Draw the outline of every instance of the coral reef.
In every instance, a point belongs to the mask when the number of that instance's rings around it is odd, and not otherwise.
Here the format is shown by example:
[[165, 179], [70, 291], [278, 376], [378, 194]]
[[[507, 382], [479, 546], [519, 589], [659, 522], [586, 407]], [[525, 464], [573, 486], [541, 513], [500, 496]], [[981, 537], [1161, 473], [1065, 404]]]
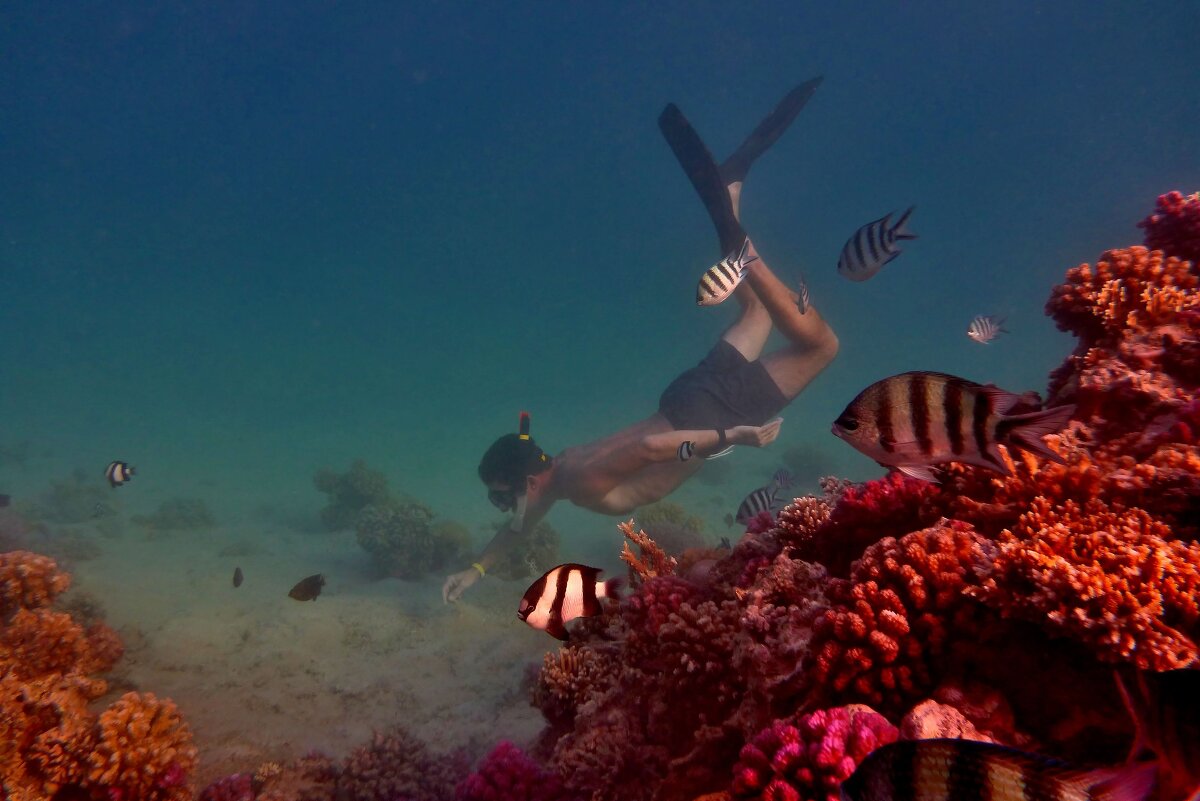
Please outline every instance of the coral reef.
[[347, 472], [339, 474], [327, 468], [320, 469], [314, 476], [313, 482], [316, 489], [328, 496], [328, 503], [319, 513], [322, 524], [331, 532], [353, 527], [358, 513], [369, 505], [385, 503], [390, 497], [386, 477], [382, 472], [369, 468], [363, 460], [359, 459], [354, 461]]
[[333, 786], [333, 799], [348, 798], [358, 801], [393, 801], [400, 798], [409, 801], [451, 801], [454, 786], [467, 773], [465, 761], [456, 756], [439, 756], [431, 753], [425, 744], [402, 728], [398, 727], [387, 732], [376, 732], [370, 743], [353, 750], [342, 763]]
[[1171, 256], [1196, 263], [1200, 262], [1200, 192], [1185, 197], [1180, 191], [1173, 191], [1158, 197], [1155, 212], [1139, 223], [1138, 227], [1145, 230], [1145, 244], [1147, 248], [1162, 251]]
[[171, 702], [130, 692], [97, 715], [88, 705], [106, 693], [107, 682], [92, 675], [110, 670], [122, 654], [117, 633], [95, 620], [86, 629], [66, 613], [49, 606], [69, 585], [69, 577], [59, 571], [52, 559], [25, 552], [0, 553], [0, 744], [0, 784], [12, 798], [93, 797], [117, 801], [186, 799], [192, 796], [186, 781], [197, 760], [189, 731]]
[[358, 514], [355, 525], [358, 544], [374, 557], [377, 565], [385, 574], [405, 579], [412, 579], [463, 561], [470, 545], [459, 528], [434, 526], [432, 510], [422, 504], [389, 500], [365, 507]]
[[[559, 552], [560, 537], [556, 529], [545, 521], [541, 521], [535, 526], [534, 530], [513, 544], [508, 550], [489, 570], [490, 574], [506, 580], [514, 580], [526, 578], [532, 575], [540, 575], [560, 563]], [[509, 523], [503, 521], [494, 525], [493, 534]], [[469, 542], [464, 550], [469, 550]]]
[[667, 553], [678, 555], [688, 549], [706, 547], [703, 519], [688, 513], [681, 505], [668, 501], [660, 501], [654, 504], [639, 508], [635, 515], [638, 526]]
[[557, 776], [543, 769], [511, 742], [503, 741], [491, 751], [473, 774], [459, 784], [455, 794], [456, 801], [574, 801], [575, 797], [568, 793]]

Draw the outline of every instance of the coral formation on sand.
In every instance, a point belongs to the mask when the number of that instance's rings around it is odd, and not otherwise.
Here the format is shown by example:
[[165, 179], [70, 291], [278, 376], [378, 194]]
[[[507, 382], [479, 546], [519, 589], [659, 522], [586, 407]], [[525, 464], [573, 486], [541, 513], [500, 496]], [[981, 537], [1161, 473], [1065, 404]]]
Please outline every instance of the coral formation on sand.
[[1009, 475], [957, 463], [946, 466], [937, 485], [894, 474], [856, 486], [822, 481], [823, 494], [797, 499], [774, 520], [753, 521], [736, 548], [686, 573], [647, 532], [621, 524], [633, 588], [627, 599], [577, 626], [568, 645], [545, 659], [532, 695], [549, 723], [532, 753], [579, 795], [595, 799], [812, 798], [835, 795], [836, 780], [797, 766], [818, 734], [806, 735], [800, 721], [844, 721], [848, 704], [871, 703], [881, 724], [875, 736], [944, 737], [983, 739], [1075, 760], [1120, 763], [1135, 736], [1115, 697], [1112, 666], [1158, 670], [1200, 666], [1200, 284], [1193, 247], [1200, 198], [1168, 195], [1146, 224], [1148, 246], [1106, 252], [1096, 264], [1072, 268], [1051, 294], [1046, 311], [1061, 328], [1078, 336], [1078, 347], [1050, 377], [1046, 406], [1075, 403], [1077, 412], [1068, 428], [1044, 439], [1065, 461], [1060, 465], [1025, 453], [1003, 454]]
[[353, 750], [342, 763], [333, 787], [333, 799], [352, 798], [358, 801], [390, 801], [400, 798], [410, 801], [449, 801], [453, 796], [453, 788], [466, 773], [466, 763], [454, 756], [439, 756], [432, 753], [424, 743], [402, 728], [398, 727], [387, 732], [376, 732], [370, 742]]
[[503, 741], [491, 751], [473, 774], [459, 784], [455, 794], [456, 801], [573, 801], [574, 797], [567, 792], [558, 777], [542, 768], [511, 742]]
[[[506, 553], [489, 569], [489, 574], [505, 580], [514, 580], [523, 579], [533, 575], [541, 575], [562, 561], [559, 557], [560, 536], [555, 528], [545, 521], [541, 521], [518, 541], [513, 543]], [[508, 525], [508, 520], [495, 524], [493, 533]]]
[[92, 622], [86, 629], [64, 612], [50, 606], [69, 585], [69, 577], [59, 571], [53, 560], [26, 552], [0, 553], [0, 785], [12, 799], [93, 797], [124, 801], [171, 801], [192, 798], [187, 778], [197, 762], [189, 730], [170, 701], [130, 692], [98, 714], [88, 706], [107, 692], [106, 682], [93, 675], [110, 670], [122, 654], [118, 635], [102, 623]]
[[654, 504], [639, 508], [634, 515], [639, 528], [649, 536], [667, 553], [678, 555], [691, 548], [701, 548], [707, 546], [703, 535], [704, 525], [700, 518], [690, 514], [681, 505], [668, 501], [660, 501]]
[[153, 538], [165, 533], [177, 531], [192, 531], [209, 528], [215, 525], [215, 520], [204, 500], [195, 498], [173, 498], [160, 503], [154, 514], [143, 516], [133, 516], [131, 521], [147, 529], [147, 537]]
[[374, 557], [377, 566], [388, 575], [406, 579], [414, 579], [434, 570], [440, 570], [463, 560], [470, 544], [461, 528], [438, 526], [433, 523], [433, 512], [421, 503], [389, 500], [362, 508], [357, 516], [355, 526], [359, 545]]
[[380, 471], [369, 468], [361, 458], [354, 461], [347, 472], [339, 474], [328, 468], [323, 468], [316, 473], [313, 480], [315, 488], [328, 496], [328, 503], [320, 512], [320, 519], [327, 530], [336, 531], [352, 527], [359, 512], [368, 505], [385, 503], [390, 496], [386, 476]]

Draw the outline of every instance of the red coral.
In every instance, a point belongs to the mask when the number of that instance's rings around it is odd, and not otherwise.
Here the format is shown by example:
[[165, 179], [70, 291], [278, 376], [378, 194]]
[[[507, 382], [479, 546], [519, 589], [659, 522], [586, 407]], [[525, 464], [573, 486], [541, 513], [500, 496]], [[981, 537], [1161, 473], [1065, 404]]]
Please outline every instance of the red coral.
[[1162, 251], [1178, 258], [1200, 263], [1200, 192], [1186, 197], [1179, 191], [1173, 191], [1158, 197], [1155, 213], [1138, 223], [1138, 227], [1145, 230], [1144, 244], [1149, 248]]
[[734, 798], [799, 801], [838, 801], [841, 784], [871, 751], [898, 739], [898, 730], [879, 714], [864, 706], [856, 705], [815, 711], [791, 723], [778, 721], [758, 734], [742, 748], [730, 790]]
[[477, 770], [457, 785], [455, 796], [456, 801], [568, 801], [573, 797], [564, 788], [561, 781], [556, 775], [545, 770], [510, 742], [504, 741], [495, 747], [487, 756]]
[[222, 778], [209, 784], [199, 795], [199, 801], [254, 801], [257, 794], [254, 787], [254, 780], [252, 775], [248, 773], [238, 773]]
[[966, 636], [976, 628], [977, 605], [965, 600], [964, 589], [975, 581], [974, 570], [991, 558], [992, 545], [962, 522], [945, 521], [936, 526], [906, 535], [898, 540], [889, 537], [870, 547], [852, 569], [850, 579], [834, 581], [828, 591], [833, 604], [814, 623], [812, 644], [813, 666], [807, 678], [817, 698], [842, 698], [892, 706], [932, 689], [938, 662], [952, 636]]
[[969, 588], [967, 592], [1006, 615], [1036, 621], [1056, 635], [1065, 635], [1088, 645], [1103, 661], [1132, 663], [1141, 668], [1159, 671], [1195, 665], [1200, 656], [1200, 545], [1171, 541], [1171, 528], [1138, 508], [1116, 512], [1095, 498], [1082, 506], [1070, 500], [1057, 507], [1039, 498], [1011, 532], [1005, 532], [982, 586]]

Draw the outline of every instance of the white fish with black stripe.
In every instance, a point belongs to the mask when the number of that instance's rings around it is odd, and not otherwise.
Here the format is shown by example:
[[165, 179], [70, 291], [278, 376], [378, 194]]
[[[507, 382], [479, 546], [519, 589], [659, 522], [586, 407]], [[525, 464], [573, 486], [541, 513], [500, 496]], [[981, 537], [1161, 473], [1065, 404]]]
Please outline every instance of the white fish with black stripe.
[[792, 485], [793, 477], [787, 469], [780, 469], [774, 474], [771, 483], [750, 492], [743, 500], [739, 506], [734, 519], [743, 525], [748, 525], [750, 521], [763, 512], [769, 512], [773, 515], [786, 505], [786, 501], [779, 497], [779, 491]]
[[967, 337], [981, 344], [987, 344], [1003, 333], [1010, 333], [1003, 327], [1004, 319], [986, 315], [974, 317], [967, 330]]
[[916, 239], [917, 235], [906, 229], [905, 225], [916, 206], [912, 206], [907, 209], [895, 223], [891, 224], [892, 213], [861, 227], [844, 245], [838, 263], [838, 272], [849, 280], [864, 281], [874, 276], [888, 263], [901, 254], [898, 241]]
[[113, 461], [106, 467], [105, 476], [111, 487], [115, 488], [123, 485], [131, 479], [135, 474], [135, 468], [122, 461]]
[[751, 243], [748, 237], [736, 254], [732, 252], [707, 270], [699, 281], [696, 298], [697, 306], [716, 306], [729, 297], [745, 277], [748, 265], [757, 260], [757, 256], [746, 257]]
[[601, 569], [573, 563], [565, 563], [549, 570], [528, 588], [519, 605], [517, 616], [533, 628], [542, 630], [561, 640], [568, 639], [565, 624], [575, 618], [595, 616], [601, 613], [600, 598], [616, 598], [620, 579], [600, 580]]

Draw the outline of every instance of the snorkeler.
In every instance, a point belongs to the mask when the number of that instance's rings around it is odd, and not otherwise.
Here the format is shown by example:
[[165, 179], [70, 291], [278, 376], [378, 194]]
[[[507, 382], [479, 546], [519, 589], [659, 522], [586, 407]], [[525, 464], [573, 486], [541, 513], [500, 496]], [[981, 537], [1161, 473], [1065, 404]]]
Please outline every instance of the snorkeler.
[[[745, 248], [746, 276], [733, 293], [741, 307], [739, 316], [699, 364], [678, 376], [663, 393], [656, 413], [613, 434], [550, 456], [531, 438], [528, 414], [522, 414], [518, 432], [499, 437], [485, 453], [478, 468], [492, 505], [513, 515], [471, 566], [446, 578], [443, 587], [444, 601], [454, 601], [485, 574], [525, 532], [531, 531], [560, 499], [602, 514], [623, 515], [668, 495], [699, 470], [705, 459], [719, 455], [735, 444], [762, 448], [777, 439], [782, 421], [777, 415], [836, 357], [839, 340], [810, 304], [801, 310], [799, 296], [776, 277], [748, 239], [738, 219], [741, 186], [752, 163], [780, 137], [815, 89], [819, 78], [794, 89], [720, 168], [678, 108], [670, 104], [659, 119], [660, 128], [712, 217], [724, 254]], [[772, 328], [784, 334], [789, 343], [775, 352], [761, 354]]]

